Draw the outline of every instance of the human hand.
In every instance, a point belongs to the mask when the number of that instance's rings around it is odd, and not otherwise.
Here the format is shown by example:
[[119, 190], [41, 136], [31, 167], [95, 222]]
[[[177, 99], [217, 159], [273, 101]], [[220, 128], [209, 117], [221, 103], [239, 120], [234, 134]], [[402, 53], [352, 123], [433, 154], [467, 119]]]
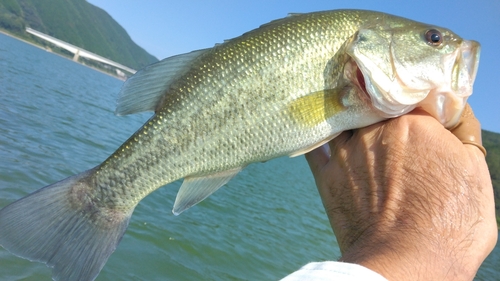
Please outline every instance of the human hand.
[[[360, 264], [381, 274], [390, 280], [472, 280], [480, 265], [495, 246], [497, 235], [492, 184], [483, 152], [476, 145], [464, 144], [459, 139], [463, 139], [463, 133], [471, 131], [468, 121], [454, 131], [456, 136], [425, 112], [417, 110], [404, 116], [354, 131], [344, 132], [326, 146], [308, 153], [306, 157], [314, 176], [324, 206], [337, 239], [342, 254], [341, 261]], [[480, 137], [480, 130], [477, 126], [473, 134]], [[477, 137], [468, 143], [481, 143]], [[472, 115], [468, 115], [469, 119], [478, 122]]]

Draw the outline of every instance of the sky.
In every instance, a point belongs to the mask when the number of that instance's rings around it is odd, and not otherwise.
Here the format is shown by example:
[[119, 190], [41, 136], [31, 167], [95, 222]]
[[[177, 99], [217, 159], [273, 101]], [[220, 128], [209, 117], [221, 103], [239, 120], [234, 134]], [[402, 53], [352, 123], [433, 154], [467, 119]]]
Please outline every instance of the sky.
[[249, 1], [231, 0], [188, 0], [184, 1], [174, 0], [86, 0], [92, 4], [101, 8], [113, 17], [128, 33], [134, 42], [159, 59], [208, 47], [227, 39], [233, 38], [272, 20], [284, 17], [289, 13], [303, 13], [323, 10], [344, 9], [363, 9], [380, 11], [451, 29], [463, 38], [479, 41], [482, 47], [478, 74], [474, 86], [474, 93], [468, 100], [484, 129], [500, 133], [500, 89], [498, 85], [500, 81], [500, 0], [422, 0], [418, 1], [388, 0], [331, 0], [327, 1], [301, 0], [253, 0]]

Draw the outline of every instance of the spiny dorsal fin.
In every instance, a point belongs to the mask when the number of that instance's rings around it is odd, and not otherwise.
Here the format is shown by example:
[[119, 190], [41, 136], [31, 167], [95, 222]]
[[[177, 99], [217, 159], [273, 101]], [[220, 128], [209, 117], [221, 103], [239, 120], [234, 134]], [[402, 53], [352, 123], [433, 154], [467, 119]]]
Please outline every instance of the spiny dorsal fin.
[[174, 56], [165, 59], [159, 62], [150, 65], [140, 70], [126, 81], [123, 85], [119, 95], [117, 107], [115, 113], [117, 115], [124, 115], [146, 111], [154, 111], [166, 91], [174, 80], [185, 73], [189, 68], [194, 60], [210, 49], [203, 49], [188, 53]]
[[237, 37], [229, 39], [224, 40], [222, 43], [216, 43], [215, 46], [216, 47], [220, 45], [224, 44], [236, 38], [247, 35], [248, 34], [253, 32], [258, 29], [262, 28], [266, 28], [266, 27], [275, 25], [281, 23], [281, 22], [286, 20], [291, 17], [294, 17], [299, 16], [304, 14], [302, 13], [289, 13], [286, 17], [278, 19], [273, 20], [267, 23], [265, 23], [261, 25], [256, 29], [249, 31]]
[[275, 25], [287, 20], [292, 17], [294, 17], [299, 16], [304, 14], [302, 13], [288, 13], [286, 17], [273, 20], [270, 21], [270, 22], [260, 25], [259, 28], [264, 28], [266, 27]]

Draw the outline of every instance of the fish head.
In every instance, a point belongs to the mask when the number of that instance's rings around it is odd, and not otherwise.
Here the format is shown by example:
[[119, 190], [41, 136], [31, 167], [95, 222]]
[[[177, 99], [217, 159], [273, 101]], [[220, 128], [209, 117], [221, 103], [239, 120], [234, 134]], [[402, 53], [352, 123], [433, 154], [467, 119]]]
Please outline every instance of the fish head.
[[388, 118], [397, 117], [410, 111], [417, 107], [421, 107], [438, 120], [446, 127], [451, 127], [456, 124], [465, 105], [467, 98], [471, 95], [479, 61], [480, 45], [475, 41], [463, 39], [448, 29], [428, 25], [411, 21], [369, 27], [360, 29], [351, 39], [346, 48], [346, 52], [357, 66], [348, 68], [356, 70], [356, 74], [350, 74], [351, 79], [357, 79], [357, 84], [364, 88], [374, 107], [380, 110], [382, 115]]

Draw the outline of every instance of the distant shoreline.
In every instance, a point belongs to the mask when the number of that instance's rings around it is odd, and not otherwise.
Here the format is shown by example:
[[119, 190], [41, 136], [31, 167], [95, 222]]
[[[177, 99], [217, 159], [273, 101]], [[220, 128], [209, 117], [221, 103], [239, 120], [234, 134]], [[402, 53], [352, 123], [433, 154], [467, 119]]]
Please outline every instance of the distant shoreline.
[[126, 81], [123, 78], [108, 72], [102, 70], [97, 68], [74, 60], [66, 56], [57, 53], [40, 45], [34, 43], [21, 38], [9, 33], [4, 30], [0, 29], [0, 33], [1, 33], [12, 38], [23, 42], [56, 55], [69, 60], [97, 71], [112, 77], [122, 81]]

